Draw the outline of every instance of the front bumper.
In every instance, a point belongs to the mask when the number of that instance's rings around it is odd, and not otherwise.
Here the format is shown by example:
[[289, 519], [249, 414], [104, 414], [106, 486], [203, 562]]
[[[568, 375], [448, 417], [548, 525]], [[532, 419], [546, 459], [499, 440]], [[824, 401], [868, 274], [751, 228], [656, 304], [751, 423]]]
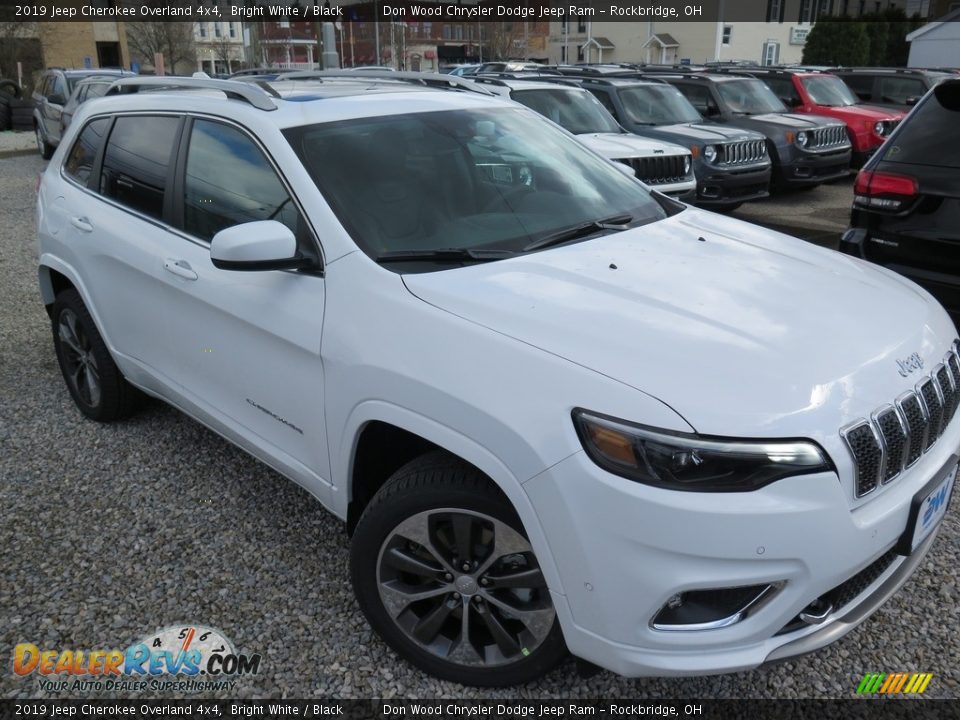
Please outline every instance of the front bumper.
[[706, 208], [726, 206], [768, 197], [772, 169], [770, 164], [743, 168], [718, 168], [701, 163], [697, 165], [697, 194], [696, 205]]
[[[960, 442], [960, 423], [954, 423], [928, 455], [871, 501], [852, 508], [848, 490], [832, 472], [788, 478], [754, 492], [725, 494], [671, 492], [650, 487], [605, 473], [580, 451], [524, 484], [545, 533], [565, 591], [553, 595], [568, 647], [574, 655], [626, 676], [703, 675], [743, 670], [816, 649], [842, 636], [866, 618], [908, 579], [934, 541], [929, 539], [909, 558], [897, 556], [864, 587], [837, 607], [818, 625], [796, 625], [797, 615], [817, 599], [842, 586], [888, 555], [904, 532], [913, 496], [941, 469]], [[652, 619], [672, 596], [688, 591], [768, 584], [781, 584], [773, 595], [740, 622], [710, 630], [667, 632], [652, 628]]]
[[849, 174], [852, 154], [850, 147], [841, 150], [819, 153], [801, 153], [787, 162], [780, 165], [778, 181], [782, 184], [788, 186], [803, 186], [820, 183], [845, 177]]

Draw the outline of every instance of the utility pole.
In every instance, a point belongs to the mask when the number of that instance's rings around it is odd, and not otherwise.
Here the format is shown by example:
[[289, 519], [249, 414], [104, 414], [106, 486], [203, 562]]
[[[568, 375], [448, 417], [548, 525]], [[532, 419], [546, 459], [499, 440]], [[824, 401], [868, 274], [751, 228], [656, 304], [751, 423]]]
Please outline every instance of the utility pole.
[[340, 62], [336, 44], [334, 22], [322, 22], [322, 29], [323, 42], [322, 65], [323, 69], [336, 69], [340, 68]]

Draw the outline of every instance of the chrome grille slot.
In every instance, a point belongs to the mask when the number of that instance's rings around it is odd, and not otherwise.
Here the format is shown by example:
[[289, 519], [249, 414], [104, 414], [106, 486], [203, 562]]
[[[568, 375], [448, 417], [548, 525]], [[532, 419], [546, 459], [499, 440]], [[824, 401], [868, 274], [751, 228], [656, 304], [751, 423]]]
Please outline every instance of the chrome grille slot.
[[845, 127], [840, 125], [818, 128], [813, 131], [813, 140], [811, 144], [811, 148], [823, 148], [843, 145], [847, 143], [847, 137]]
[[947, 429], [960, 407], [960, 345], [955, 344], [942, 363], [934, 367], [930, 375], [919, 380], [914, 389], [899, 397], [893, 406], [888, 404], [877, 409], [869, 420], [861, 419], [842, 429], [840, 434], [852, 455], [855, 474], [855, 497], [860, 498], [876, 489], [878, 485], [892, 482], [903, 470], [912, 466], [931, 448]]
[[932, 378], [922, 382], [918, 388], [920, 396], [925, 408], [929, 422], [929, 430], [925, 450], [928, 450], [936, 441], [942, 432], [943, 410], [942, 402], [937, 388]]
[[883, 450], [871, 424], [865, 420], [845, 431], [844, 438], [851, 452], [856, 460], [856, 473], [855, 477], [857, 497], [861, 497], [873, 491], [877, 486], [879, 480], [883, 458]]
[[885, 465], [881, 482], [886, 483], [891, 481], [900, 473], [903, 468], [908, 437], [906, 429], [895, 407], [889, 407], [876, 414], [875, 422], [879, 430], [884, 447], [885, 455]]

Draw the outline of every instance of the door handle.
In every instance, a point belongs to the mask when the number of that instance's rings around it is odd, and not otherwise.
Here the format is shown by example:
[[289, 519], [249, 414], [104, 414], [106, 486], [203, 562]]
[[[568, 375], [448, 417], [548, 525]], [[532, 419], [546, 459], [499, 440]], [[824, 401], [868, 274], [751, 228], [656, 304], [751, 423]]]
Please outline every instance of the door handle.
[[167, 259], [164, 264], [164, 268], [169, 272], [184, 279], [194, 281], [198, 279], [198, 274], [192, 270], [189, 264], [184, 260]]
[[86, 217], [81, 217], [71, 217], [70, 222], [72, 226], [81, 231], [87, 233], [92, 232], [93, 228]]

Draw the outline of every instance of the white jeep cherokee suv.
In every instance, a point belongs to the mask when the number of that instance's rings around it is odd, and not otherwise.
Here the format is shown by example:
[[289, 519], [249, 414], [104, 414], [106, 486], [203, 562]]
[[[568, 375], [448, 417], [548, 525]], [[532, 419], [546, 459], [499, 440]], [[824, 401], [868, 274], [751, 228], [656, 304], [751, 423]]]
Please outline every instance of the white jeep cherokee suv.
[[268, 86], [196, 79], [119, 80], [112, 93], [170, 83], [206, 91], [123, 92], [83, 107], [42, 177], [37, 210], [40, 285], [65, 383], [81, 411], [97, 421], [116, 420], [131, 412], [140, 391], [169, 402], [301, 485], [346, 523], [352, 535], [351, 573], [360, 606], [375, 629], [399, 654], [432, 674], [465, 683], [496, 685], [529, 681], [570, 653], [624, 675], [680, 675], [736, 671], [817, 649], [846, 634], [903, 585], [931, 547], [950, 496], [958, 460], [960, 364], [951, 320], [927, 292], [882, 268], [735, 220], [698, 210], [650, 191], [554, 125], [517, 103], [380, 81], [289, 82]]

